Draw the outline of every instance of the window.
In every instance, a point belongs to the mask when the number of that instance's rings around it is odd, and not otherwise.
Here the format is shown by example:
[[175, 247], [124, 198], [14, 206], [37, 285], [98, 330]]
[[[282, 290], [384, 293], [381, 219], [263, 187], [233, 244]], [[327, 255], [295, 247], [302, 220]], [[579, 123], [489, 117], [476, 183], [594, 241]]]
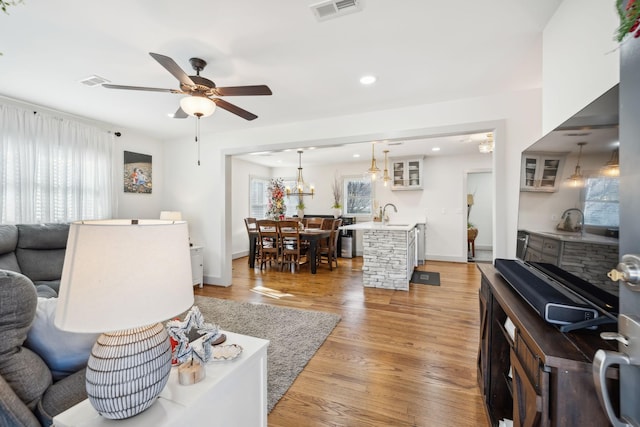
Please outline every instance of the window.
[[8, 105], [0, 105], [0, 154], [0, 207], [0, 223], [25, 223], [66, 222], [85, 219], [112, 218], [114, 200], [112, 179], [113, 151], [113, 135], [106, 130], [78, 122]]
[[259, 219], [265, 218], [266, 211], [267, 211], [268, 195], [268, 188], [270, 180], [269, 178], [250, 176], [250, 188], [249, 217], [253, 217]]
[[372, 215], [373, 191], [370, 178], [359, 175], [360, 176], [347, 176], [343, 177], [344, 215]]
[[599, 177], [590, 177], [586, 179], [584, 195], [584, 209], [585, 225], [596, 227], [619, 227], [619, 177]]
[[[250, 179], [250, 197], [249, 216], [259, 219], [265, 218], [268, 207], [269, 194], [268, 189], [271, 179], [271, 178], [251, 176]], [[289, 216], [293, 216], [297, 212], [296, 207], [298, 203], [298, 198], [293, 196], [289, 197], [285, 197], [286, 215]], [[295, 179], [291, 178], [287, 179], [283, 179], [283, 184], [291, 188], [295, 188]]]

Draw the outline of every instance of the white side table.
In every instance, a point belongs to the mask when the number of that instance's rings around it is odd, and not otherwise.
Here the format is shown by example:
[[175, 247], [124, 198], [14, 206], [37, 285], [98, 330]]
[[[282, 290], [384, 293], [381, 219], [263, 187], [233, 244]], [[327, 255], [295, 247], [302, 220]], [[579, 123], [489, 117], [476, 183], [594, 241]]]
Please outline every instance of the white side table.
[[199, 246], [191, 246], [190, 250], [191, 258], [192, 278], [194, 286], [198, 284], [201, 289], [203, 286], [203, 247]]
[[112, 420], [104, 418], [97, 413], [88, 400], [83, 401], [55, 417], [53, 423], [55, 427], [144, 427], [148, 426], [161, 427], [190, 427], [267, 426], [267, 348], [270, 341], [228, 332], [224, 332], [227, 337], [225, 344], [239, 344], [244, 350], [235, 360], [208, 363], [206, 367], [206, 378], [198, 383], [187, 386], [179, 385], [177, 367], [173, 368], [167, 385], [155, 403], [147, 410], [131, 418], [120, 420]]

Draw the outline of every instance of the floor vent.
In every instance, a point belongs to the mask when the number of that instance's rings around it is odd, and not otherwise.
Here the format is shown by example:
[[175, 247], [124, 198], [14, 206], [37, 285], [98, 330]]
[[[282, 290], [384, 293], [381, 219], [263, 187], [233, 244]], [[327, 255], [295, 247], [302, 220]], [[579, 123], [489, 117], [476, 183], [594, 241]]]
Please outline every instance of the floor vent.
[[107, 83], [110, 81], [108, 80], [96, 75], [92, 75], [92, 76], [86, 78], [80, 81], [81, 84], [92, 87], [95, 86], [102, 85], [103, 83]]
[[345, 15], [351, 13], [357, 12], [362, 10], [362, 4], [361, 0], [329, 0], [316, 3], [310, 6], [314, 14], [319, 21], [323, 21]]

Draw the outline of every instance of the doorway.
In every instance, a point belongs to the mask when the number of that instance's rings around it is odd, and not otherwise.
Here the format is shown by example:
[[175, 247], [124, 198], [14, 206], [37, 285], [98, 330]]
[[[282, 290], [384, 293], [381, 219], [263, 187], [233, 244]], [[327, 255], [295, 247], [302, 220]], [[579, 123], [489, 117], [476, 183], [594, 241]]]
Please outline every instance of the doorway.
[[493, 262], [493, 237], [494, 233], [493, 226], [493, 172], [488, 169], [468, 171], [466, 175], [467, 221], [467, 236], [468, 262]]

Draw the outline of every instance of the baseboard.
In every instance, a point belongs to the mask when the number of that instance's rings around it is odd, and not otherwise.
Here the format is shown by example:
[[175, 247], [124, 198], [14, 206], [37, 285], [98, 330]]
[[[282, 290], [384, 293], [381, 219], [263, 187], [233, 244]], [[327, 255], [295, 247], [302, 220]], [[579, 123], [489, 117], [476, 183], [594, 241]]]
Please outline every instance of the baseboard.
[[203, 279], [205, 285], [211, 285], [218, 286], [227, 287], [231, 286], [231, 283], [223, 283], [222, 278], [217, 276], [207, 276], [205, 275]]
[[427, 256], [425, 262], [426, 264], [430, 261], [454, 262], [463, 263], [467, 263], [467, 258], [465, 257], [463, 258], [451, 256]]
[[235, 253], [232, 254], [232, 259], [234, 260], [238, 258], [245, 257], [246, 257], [249, 255], [249, 251], [247, 250], [245, 251], [243, 251]]

